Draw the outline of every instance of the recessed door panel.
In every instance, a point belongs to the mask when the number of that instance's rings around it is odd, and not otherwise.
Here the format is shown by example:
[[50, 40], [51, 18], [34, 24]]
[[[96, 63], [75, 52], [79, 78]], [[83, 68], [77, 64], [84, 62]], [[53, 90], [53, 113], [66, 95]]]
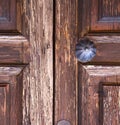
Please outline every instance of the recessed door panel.
[[[79, 23], [82, 23], [82, 34], [89, 32], [91, 33], [92, 32], [96, 33], [99, 32], [113, 32], [111, 33], [116, 32], [120, 32], [120, 1], [116, 0], [86, 0], [84, 1], [80, 0], [79, 5], [80, 6], [78, 12], [82, 22]], [[81, 10], [82, 8], [82, 16], [81, 13], [80, 8]]]
[[0, 87], [0, 124], [5, 125], [7, 125], [10, 121], [10, 113], [9, 115], [10, 111], [10, 91], [9, 84], [4, 83], [2, 84], [1, 82]]
[[79, 89], [79, 96], [81, 107], [79, 111], [79, 117], [81, 125], [111, 125], [109, 124], [115, 125], [119, 125], [120, 123], [120, 81], [120, 67], [100, 66], [81, 66], [80, 70], [82, 74], [81, 73], [79, 84], [80, 82]]
[[11, 0], [0, 0], [0, 30], [1, 34], [3, 32], [11, 32], [9, 31], [16, 32], [21, 32], [21, 20], [22, 22], [21, 17], [21, 3], [22, 5], [21, 1]]
[[0, 101], [1, 99], [0, 104], [0, 124], [3, 125], [22, 125], [22, 86], [23, 88], [22, 79], [22, 72], [21, 72], [23, 68], [24, 67], [0, 67]]

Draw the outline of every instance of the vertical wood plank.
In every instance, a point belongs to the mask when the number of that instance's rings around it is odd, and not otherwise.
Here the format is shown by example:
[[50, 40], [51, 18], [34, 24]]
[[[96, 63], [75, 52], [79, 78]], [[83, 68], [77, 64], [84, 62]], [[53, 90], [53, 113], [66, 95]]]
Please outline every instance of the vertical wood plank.
[[[24, 68], [23, 73], [23, 91], [22, 95], [23, 105], [22, 103], [23, 107], [23, 117], [22, 124], [25, 125], [32, 125], [31, 123], [30, 114], [31, 110], [30, 109], [30, 105], [31, 101], [30, 103], [31, 98], [29, 97], [31, 97], [30, 93], [31, 89], [30, 82], [30, 66], [29, 64]], [[22, 0], [21, 2], [23, 3], [19, 4], [23, 6], [19, 6], [20, 10], [22, 10], [22, 16], [23, 18], [21, 19], [22, 27], [21, 31], [24, 37], [25, 36], [28, 40], [29, 42], [33, 42], [31, 41], [30, 40], [30, 31], [31, 25], [30, 27], [31, 21], [31, 4], [32, 0], [31, 2], [28, 0]], [[31, 61], [32, 63], [32, 60]]]
[[23, 72], [23, 92], [22, 96], [23, 104], [22, 103], [23, 107], [23, 119], [22, 124], [25, 125], [30, 125], [31, 124], [30, 115], [30, 88], [31, 90], [30, 85], [30, 67], [28, 66], [26, 66]]
[[53, 114], [53, 37], [53, 0], [38, 0], [40, 1], [31, 0], [31, 10], [30, 29], [30, 37], [31, 53], [30, 72], [30, 115], [31, 125], [53, 125], [52, 120]]
[[53, 125], [53, 96], [53, 0], [49, 1], [50, 0], [41, 0], [37, 1], [33, 0], [29, 1], [30, 0], [24, 0], [23, 2], [22, 0], [23, 7], [23, 11], [22, 30], [22, 34], [28, 38], [30, 42], [30, 54], [31, 60], [28, 66], [24, 69], [23, 76], [23, 125]]
[[55, 39], [55, 124], [59, 121], [64, 119], [69, 121], [71, 124], [72, 125], [77, 125], [77, 81], [77, 77], [76, 73], [77, 65], [75, 57], [74, 58], [76, 40], [77, 36], [77, 29], [76, 25], [77, 25], [76, 17], [77, 1], [75, 0], [56, 0], [56, 14], [56, 21], [55, 25], [56, 24], [55, 28], [56, 32]]
[[103, 98], [103, 125], [107, 125], [110, 124], [108, 125], [112, 124], [115, 125], [120, 124], [120, 113], [119, 115], [120, 111], [120, 103], [119, 98], [120, 100], [120, 87], [116, 85], [117, 86], [112, 86], [113, 85], [109, 86], [103, 86], [103, 92], [106, 94], [104, 94], [105, 96]]

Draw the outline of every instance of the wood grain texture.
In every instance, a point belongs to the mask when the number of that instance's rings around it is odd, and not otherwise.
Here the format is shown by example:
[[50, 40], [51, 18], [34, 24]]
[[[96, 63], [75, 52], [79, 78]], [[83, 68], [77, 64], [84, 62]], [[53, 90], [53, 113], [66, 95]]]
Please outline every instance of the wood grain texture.
[[2, 20], [6, 21], [4, 20], [9, 20], [10, 16], [10, 11], [9, 13], [10, 8], [9, 4], [10, 2], [10, 0], [3, 0], [5, 1], [1, 0], [0, 3], [1, 1], [0, 10], [0, 18], [1, 22]]
[[106, 125], [111, 124], [116, 125], [120, 124], [120, 113], [119, 115], [120, 109], [120, 101], [119, 103], [120, 95], [120, 86], [118, 85], [111, 85], [113, 84], [109, 85], [105, 84], [104, 86], [103, 84], [103, 94], [104, 92], [103, 101], [103, 125]]
[[119, 55], [120, 47], [120, 36], [114, 36], [116, 35], [109, 36], [111, 35], [107, 36], [102, 36], [103, 35], [99, 36], [88, 36], [89, 39], [93, 40], [97, 50], [95, 58], [91, 61], [94, 63], [100, 63], [98, 64], [103, 63], [104, 63], [115, 64], [113, 63], [119, 64], [120, 62], [120, 53]]
[[22, 73], [23, 67], [0, 67], [0, 101], [1, 99], [0, 106], [0, 124], [5, 125], [9, 125], [7, 124], [14, 125], [12, 124], [17, 125], [21, 125], [22, 123]]
[[[119, 29], [119, 22], [120, 24], [119, 15], [119, 1], [115, 0], [80, 0], [79, 5], [80, 6], [78, 12], [78, 22], [79, 20], [78, 26], [81, 28], [78, 28], [79, 32], [79, 37], [83, 37], [86, 36], [93, 41], [96, 47], [97, 51], [95, 58], [89, 63], [87, 64], [99, 64], [100, 66], [83, 66], [79, 63], [78, 71], [79, 77], [78, 76], [79, 82], [79, 101], [78, 105], [79, 111], [79, 124], [82, 125], [111, 125], [109, 124], [115, 125], [119, 124], [119, 96], [120, 74], [120, 67], [115, 67], [120, 63], [119, 56], [120, 58], [119, 51], [120, 51], [119, 44], [120, 43], [119, 38], [119, 33], [117, 34], [116, 32], [120, 32]], [[113, 67], [102, 66], [103, 65], [114, 65]]]
[[[23, 106], [22, 111], [23, 116], [22, 123], [24, 125], [32, 125], [31, 123], [30, 114], [31, 110], [30, 109], [30, 96], [31, 98], [30, 92], [32, 88], [30, 86], [30, 66], [29, 64], [24, 68], [23, 75], [23, 86], [22, 101], [23, 99], [22, 106]], [[20, 19], [21, 21], [20, 23], [22, 24], [21, 31], [22, 35], [26, 37], [30, 43], [30, 30], [31, 24], [30, 26], [31, 20], [31, 16], [29, 15], [31, 15], [30, 11], [31, 13], [31, 8], [30, 6], [31, 4], [29, 0], [22, 0], [22, 2], [21, 0], [22, 4], [21, 3], [19, 4], [17, 5], [21, 8], [19, 9], [22, 10], [22, 19]], [[30, 61], [32, 61], [31, 58]], [[19, 15], [18, 17], [20, 17]]]
[[9, 98], [9, 85], [7, 84], [0, 84], [0, 101], [1, 99], [0, 104], [0, 122], [2, 125], [6, 125], [10, 122], [9, 119], [10, 115], [9, 117], [10, 110], [9, 107], [10, 109], [10, 105], [9, 101], [10, 103]]
[[78, 0], [78, 6], [77, 13], [78, 25], [77, 29], [78, 27], [79, 36], [83, 37], [85, 35], [90, 31], [90, 12], [89, 14], [90, 10], [90, 6], [91, 2], [90, 0]]
[[[23, 77], [16, 74], [18, 78], [5, 76], [8, 71], [12, 75], [15, 73], [13, 68], [9, 71], [4, 70], [4, 67], [0, 73], [0, 82], [4, 83], [7, 79], [8, 84], [12, 80], [22, 84], [23, 82], [23, 86], [17, 86], [17, 84], [12, 84], [12, 88], [13, 92], [10, 94], [13, 98], [11, 102], [13, 106], [11, 109], [11, 115], [12, 120], [10, 122], [11, 125], [39, 125], [53, 125], [53, 1], [45, 0], [36, 1], [32, 0], [33, 1], [25, 0], [10, 0], [10, 6], [9, 13], [11, 17], [11, 22], [0, 24], [0, 30], [1, 34], [0, 39], [0, 63], [6, 65], [4, 64], [11, 65], [26, 65], [26, 66], [23, 72]], [[5, 3], [8, 5], [9, 1], [8, 3]], [[31, 55], [30, 57], [29, 59], [29, 55]], [[5, 10], [5, 4], [4, 7]], [[23, 111], [23, 117], [22, 113]], [[4, 124], [7, 125], [9, 124]]]
[[69, 121], [71, 124], [72, 125], [76, 125], [78, 124], [77, 119], [78, 115], [77, 114], [77, 78], [76, 74], [77, 70], [76, 71], [77, 63], [74, 54], [74, 52], [77, 34], [77, 29], [76, 25], [77, 21], [76, 17], [77, 1], [73, 0], [56, 0], [55, 14], [56, 20], [56, 24], [55, 29], [56, 33], [55, 38], [55, 115], [54, 113], [55, 119], [55, 124], [57, 124], [57, 122], [64, 119]]
[[28, 40], [24, 37], [20, 35], [14, 36], [1, 35], [0, 38], [0, 63], [5, 63], [3, 64], [8, 63], [6, 64], [11, 63], [17, 63], [15, 64], [26, 63], [26, 64], [30, 61], [29, 52], [29, 44]]
[[30, 88], [31, 90], [30, 85], [30, 68], [28, 64], [24, 69], [23, 74], [23, 87], [22, 100], [23, 100], [22, 105], [23, 106], [22, 111], [23, 116], [22, 123], [24, 125], [33, 125], [31, 124], [30, 113], [30, 95], [31, 97], [30, 92]]
[[10, 33], [15, 32], [19, 32], [20, 34], [21, 30], [21, 22], [23, 15], [22, 16], [23, 12], [22, 12], [23, 10], [21, 8], [23, 4], [22, 5], [22, 0], [17, 0], [19, 1], [13, 0], [0, 0], [1, 5], [0, 6], [0, 33], [6, 32], [10, 34]]
[[83, 36], [87, 34], [87, 33], [105, 32], [120, 32], [119, 30], [120, 26], [120, 13], [119, 4], [120, 4], [118, 0], [79, 0], [78, 5], [78, 23], [79, 27], [78, 28], [81, 36]]
[[[112, 124], [114, 125], [119, 124], [119, 113], [118, 113], [120, 109], [119, 106], [119, 94], [120, 76], [120, 67], [118, 66], [112, 66], [114, 67], [108, 66], [82, 66], [82, 64], [80, 68], [79, 66], [79, 72], [81, 72], [82, 73], [79, 78], [79, 102], [81, 103], [81, 107], [79, 109], [79, 116], [80, 124], [83, 125], [105, 125]], [[114, 113], [111, 113], [112, 112]]]
[[30, 69], [30, 124], [33, 125], [53, 125], [53, 99], [53, 0], [38, 0], [40, 1], [31, 0], [30, 7], [31, 16], [30, 21], [30, 52], [31, 56]]
[[[102, 13], [101, 12], [102, 17], [115, 17], [115, 18], [120, 16], [120, 2], [117, 0], [102, 0], [101, 2], [101, 6], [99, 6], [99, 9], [101, 9]], [[100, 1], [101, 0], [99, 0], [99, 1]]]
[[116, 0], [104, 0], [104, 2], [99, 0], [91, 0], [91, 9], [90, 16], [91, 20], [90, 31], [95, 32], [112, 32], [114, 31], [119, 32], [119, 28], [120, 28], [119, 26], [120, 22], [119, 17], [119, 13], [120, 11], [118, 5], [119, 7], [119, 2]]

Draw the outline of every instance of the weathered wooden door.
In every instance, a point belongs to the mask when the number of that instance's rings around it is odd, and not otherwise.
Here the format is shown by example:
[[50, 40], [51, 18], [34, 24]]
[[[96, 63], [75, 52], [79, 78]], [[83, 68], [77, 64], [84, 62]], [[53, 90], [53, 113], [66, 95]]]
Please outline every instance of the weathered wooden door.
[[52, 125], [53, 123], [53, 64], [53, 52], [52, 54], [53, 49], [52, 45], [53, 41], [53, 1], [45, 0], [0, 0], [0, 125]]
[[[120, 125], [120, 53], [119, 55], [120, 47], [120, 2], [116, 0], [45, 0], [0, 0], [0, 125], [75, 125]], [[95, 57], [88, 62], [84, 63], [79, 62], [75, 56], [76, 50], [76, 44], [80, 46], [81, 39], [84, 47], [86, 44], [86, 38], [89, 42], [93, 40], [92, 44], [96, 50], [94, 51]], [[89, 48], [85, 47], [88, 53]]]
[[[120, 1], [118, 0], [57, 0], [56, 3], [56, 42], [55, 51], [56, 49], [55, 60], [56, 64], [55, 69], [56, 76], [55, 77], [55, 124], [58, 125], [119, 125], [120, 123]], [[89, 56], [86, 55], [93, 54], [96, 56], [89, 60]], [[75, 54], [77, 52], [77, 57], [81, 62], [77, 61]]]
[[27, 39], [22, 33], [22, 14], [22, 3], [19, 2], [21, 1], [11, 0], [0, 0], [0, 125], [22, 125], [22, 103], [23, 83], [23, 70], [26, 65], [29, 61], [29, 43]]

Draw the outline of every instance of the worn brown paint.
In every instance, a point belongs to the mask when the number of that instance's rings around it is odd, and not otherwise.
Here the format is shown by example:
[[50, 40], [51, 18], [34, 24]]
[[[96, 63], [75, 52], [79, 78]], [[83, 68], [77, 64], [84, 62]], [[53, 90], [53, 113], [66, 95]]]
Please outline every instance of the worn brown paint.
[[[119, 99], [120, 67], [115, 67], [120, 64], [119, 53], [120, 49], [119, 44], [119, 4], [117, 0], [100, 0], [56, 0], [53, 8], [53, 1], [45, 0], [34, 1], [24, 0], [6, 0], [7, 2], [1, 0], [1, 4], [5, 6], [2, 10], [0, 16], [0, 91], [1, 95], [0, 110], [1, 114], [0, 115], [1, 119], [0, 124], [7, 125], [10, 121], [10, 125], [51, 125], [59, 123], [60, 120], [65, 120], [72, 125], [107, 125], [112, 123], [114, 125], [119, 124]], [[85, 36], [94, 41], [97, 49], [97, 53], [94, 59], [87, 64], [96, 64], [101, 66], [84, 66], [84, 64], [78, 63], [75, 57], [75, 45], [80, 37], [84, 37]], [[4, 16], [8, 17], [11, 16], [11, 21], [1, 23]], [[55, 21], [54, 28], [53, 25], [53, 12]], [[112, 65], [113, 66], [102, 66], [107, 64]], [[53, 78], [53, 72], [54, 70], [54, 81]], [[53, 70], [53, 63], [55, 69]], [[53, 40], [54, 42], [54, 49], [53, 46]], [[10, 1], [10, 7], [8, 4]], [[11, 107], [8, 105], [11, 103]], [[110, 114], [113, 110], [114, 112]], [[11, 87], [11, 91], [9, 91]]]
[[0, 3], [1, 3], [0, 10], [0, 33], [6, 32], [8, 33], [17, 32], [21, 32], [21, 28], [22, 14], [22, 7], [21, 9], [22, 5], [22, 1], [10, 0], [1, 0]]
[[[23, 72], [21, 72], [21, 77], [19, 78], [17, 73], [15, 77], [10, 76], [9, 78], [6, 74], [14, 71], [8, 70], [7, 72], [1, 71], [1, 75], [0, 79], [2, 83], [11, 83], [12, 86], [11, 90], [9, 90], [13, 92], [9, 92], [7, 97], [10, 96], [9, 102], [13, 104], [7, 108], [12, 110], [4, 110], [4, 112], [10, 111], [10, 116], [8, 116], [6, 121], [6, 116], [1, 118], [0, 124], [6, 125], [10, 124], [11, 125], [41, 125], [39, 124], [45, 125], [50, 124], [48, 125], [53, 125], [53, 67], [53, 11], [53, 1], [44, 0], [36, 1], [22, 0], [18, 1], [14, 0], [6, 0], [7, 2], [1, 0], [1, 4], [4, 4], [4, 8], [1, 12], [5, 14], [5, 16], [10, 15], [10, 21], [5, 21], [2, 24], [2, 14], [0, 20], [0, 62], [1, 66], [8, 66], [8, 68], [14, 65], [17, 69], [20, 65], [24, 66]], [[5, 87], [0, 91], [3, 93], [1, 99], [5, 100], [3, 91]], [[9, 82], [13, 78], [13, 83]], [[0, 116], [3, 116], [1, 112]], [[15, 84], [14, 83], [16, 79]], [[6, 105], [9, 106], [9, 104]]]
[[31, 11], [31, 15], [30, 26], [31, 26], [30, 33], [30, 45], [31, 47], [30, 52], [31, 54], [30, 71], [30, 116], [31, 124], [34, 125], [53, 125], [53, 79], [53, 0], [44, 0], [36, 1], [32, 0], [30, 6], [31, 6], [30, 11]]
[[1, 99], [0, 104], [0, 124], [5, 125], [9, 125], [7, 124], [13, 125], [11, 124], [18, 125], [22, 124], [22, 85], [23, 87], [22, 78], [22, 72], [21, 72], [23, 68], [21, 67], [0, 67], [0, 101]]
[[80, 113], [79, 116], [80, 123], [83, 125], [89, 125], [87, 124], [94, 125], [105, 125], [112, 124], [114, 125], [119, 124], [119, 95], [120, 71], [120, 67], [118, 66], [108, 66], [110, 67], [104, 66], [81, 66], [81, 68], [79, 68], [79, 72], [81, 72], [82, 73], [80, 77], [79, 84], [79, 89], [82, 91], [79, 91], [80, 97], [80, 102], [81, 106], [79, 112]]
[[78, 27], [78, 28], [83, 31], [79, 33], [82, 35], [82, 36], [88, 32], [95, 32], [93, 33], [102, 32], [106, 33], [115, 32], [119, 32], [119, 25], [120, 23], [119, 18], [120, 14], [120, 10], [119, 8], [120, 4], [118, 0], [78, 0], [79, 4], [78, 9], [79, 16], [77, 17], [80, 19], [79, 22], [78, 21], [80, 27]]
[[57, 122], [63, 119], [70, 121], [71, 125], [77, 125], [77, 116], [78, 118], [77, 111], [77, 78], [76, 74], [77, 68], [76, 70], [77, 64], [74, 54], [75, 50], [75, 45], [77, 36], [77, 32], [76, 21], [77, 23], [76, 17], [76, 13], [77, 1], [73, 0], [56, 0], [55, 15], [56, 19], [56, 24], [55, 29], [56, 33], [55, 38], [55, 115], [54, 113], [55, 120], [55, 124], [57, 124]]
[[[78, 22], [79, 37], [87, 37], [93, 41], [95, 45], [97, 50], [95, 58], [90, 62], [86, 63], [86, 65], [79, 63], [78, 66], [78, 70], [79, 78], [78, 76], [79, 86], [79, 97], [78, 95], [79, 101], [78, 105], [79, 111], [79, 124], [82, 125], [111, 125], [109, 124], [115, 125], [120, 124], [119, 115], [119, 96], [120, 74], [120, 69], [119, 65], [120, 63], [119, 56], [120, 58], [119, 51], [120, 51], [119, 44], [120, 43], [119, 36], [119, 18], [120, 14], [119, 7], [118, 7], [120, 3], [116, 0], [80, 0], [79, 3], [78, 13], [78, 17], [79, 23]], [[82, 8], [82, 12], [80, 14], [79, 8]], [[99, 66], [97, 66], [93, 64], [97, 64]], [[112, 66], [107, 66], [107, 65], [111, 65]], [[114, 66], [117, 65], [119, 66]]]
[[22, 2], [24, 3], [24, 14], [23, 27], [22, 31], [25, 36], [29, 39], [30, 43], [30, 63], [26, 67], [24, 70], [23, 75], [23, 101], [24, 99], [23, 106], [23, 125], [30, 125], [28, 124], [35, 125], [53, 125], [53, 1], [45, 0], [36, 1], [32, 0], [31, 2], [27, 1]]
[[23, 63], [27, 63], [25, 64], [29, 63], [30, 59], [29, 52], [29, 43], [27, 39], [21, 35], [13, 36], [15, 35], [9, 36], [5, 35], [1, 35], [0, 38], [0, 62], [3, 63], [14, 63], [18, 64]]

